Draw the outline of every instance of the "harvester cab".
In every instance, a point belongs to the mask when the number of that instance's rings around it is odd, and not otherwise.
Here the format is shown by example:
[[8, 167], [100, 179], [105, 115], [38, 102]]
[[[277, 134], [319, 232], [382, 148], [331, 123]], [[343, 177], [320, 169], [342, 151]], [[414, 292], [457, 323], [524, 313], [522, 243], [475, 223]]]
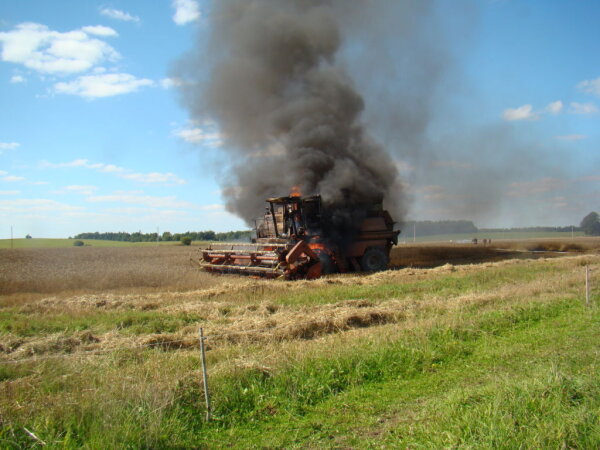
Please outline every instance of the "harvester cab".
[[307, 234], [309, 230], [315, 230], [321, 227], [321, 201], [320, 196], [303, 197], [295, 196], [285, 197], [271, 198], [267, 200], [268, 205], [264, 216], [260, 221], [255, 221], [256, 240], [267, 239], [292, 239], [296, 240], [304, 238]]
[[304, 197], [292, 195], [288, 197], [268, 198], [264, 217], [255, 222], [255, 236], [250, 244], [213, 244], [201, 250], [200, 266], [208, 272], [248, 274], [261, 277], [293, 279], [315, 279], [324, 274], [351, 271], [378, 271], [387, 268], [391, 247], [396, 244], [399, 231], [393, 231], [394, 223], [387, 211], [384, 211], [380, 203], [364, 209], [364, 213], [352, 235], [339, 242], [329, 237], [323, 228], [326, 221], [320, 195]]

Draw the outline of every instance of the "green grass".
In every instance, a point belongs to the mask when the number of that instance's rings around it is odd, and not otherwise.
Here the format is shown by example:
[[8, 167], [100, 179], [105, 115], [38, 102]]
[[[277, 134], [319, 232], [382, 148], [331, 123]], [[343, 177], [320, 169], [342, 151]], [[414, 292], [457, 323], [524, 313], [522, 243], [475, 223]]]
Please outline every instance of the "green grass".
[[73, 317], [67, 313], [49, 314], [45, 317], [39, 316], [35, 317], [8, 309], [0, 312], [0, 335], [9, 334], [20, 337], [39, 336], [56, 333], [71, 333], [81, 331], [90, 331], [96, 333], [102, 333], [117, 329], [124, 335], [136, 335], [156, 333], [172, 333], [190, 324], [197, 324], [205, 319], [198, 314], [180, 313], [167, 315], [150, 311], [117, 311], [101, 312], [93, 311]]
[[[521, 262], [462, 272], [422, 272], [428, 276], [398, 284], [384, 277], [379, 283], [346, 285], [307, 283], [304, 289], [290, 289], [285, 295], [277, 282], [259, 298], [251, 291], [230, 305], [234, 309], [266, 301], [297, 309], [300, 320], [304, 308], [358, 298], [384, 305], [389, 299], [418, 309], [403, 322], [332, 335], [316, 340], [220, 345], [209, 340], [208, 362], [215, 421], [209, 424], [204, 421], [198, 351], [170, 351], [151, 349], [120, 349], [101, 356], [50, 359], [0, 366], [0, 447], [19, 448], [36, 445], [23, 429], [32, 430], [52, 448], [173, 448], [381, 448], [597, 448], [600, 444], [600, 377], [596, 346], [600, 335], [600, 308], [582, 306], [580, 271], [593, 257], [588, 260]], [[128, 336], [146, 333], [169, 333], [206, 320], [198, 315], [155, 311], [93, 311], [70, 316], [68, 312], [31, 313], [7, 307], [0, 319], [4, 332], [18, 337], [84, 330], [116, 332]], [[487, 301], [456, 303], [459, 296], [474, 299], [482, 293], [489, 297]], [[594, 305], [600, 300], [594, 289]]]
[[[598, 310], [585, 310], [580, 303], [570, 298], [556, 302], [475, 314], [462, 323], [451, 325], [435, 325], [425, 330], [404, 333], [402, 338], [385, 341], [362, 340], [334, 356], [308, 357], [272, 373], [256, 369], [241, 369], [211, 378], [215, 420], [209, 426], [203, 421], [202, 393], [197, 376], [177, 382], [175, 399], [160, 414], [158, 425], [153, 405], [137, 402], [115, 403], [113, 411], [74, 408], [54, 417], [31, 416], [23, 425], [57, 446], [102, 448], [118, 446], [251, 448], [255, 447], [284, 448], [369, 448], [375, 446], [440, 448], [445, 447], [525, 448], [596, 447], [600, 444], [600, 376], [596, 369], [595, 344], [600, 336]], [[48, 375], [40, 388], [52, 396], [68, 388], [69, 380], [62, 379], [60, 366], [49, 363], [41, 369]], [[0, 437], [19, 445], [31, 444], [31, 439], [19, 428], [5, 427]], [[97, 373], [86, 382], [89, 389], [98, 388], [101, 373]], [[22, 368], [15, 368], [19, 373], [4, 373], [4, 378], [27, 375]], [[134, 359], [121, 362], [124, 377]], [[189, 358], [183, 363], [194, 370], [198, 360]]]
[[205, 438], [194, 443], [241, 448], [255, 447], [370, 447], [374, 446], [444, 448], [459, 446], [493, 448], [523, 448], [597, 447], [600, 442], [600, 376], [595, 369], [594, 344], [600, 336], [598, 329], [600, 318], [597, 310], [591, 315], [577, 303], [567, 300], [554, 304], [486, 314], [467, 326], [435, 328], [424, 335], [409, 336], [404, 340], [382, 346], [366, 345], [343, 357], [312, 360], [305, 365], [292, 367], [270, 379], [255, 373], [237, 374], [226, 381], [227, 391], [215, 393], [217, 423], [211, 427]]

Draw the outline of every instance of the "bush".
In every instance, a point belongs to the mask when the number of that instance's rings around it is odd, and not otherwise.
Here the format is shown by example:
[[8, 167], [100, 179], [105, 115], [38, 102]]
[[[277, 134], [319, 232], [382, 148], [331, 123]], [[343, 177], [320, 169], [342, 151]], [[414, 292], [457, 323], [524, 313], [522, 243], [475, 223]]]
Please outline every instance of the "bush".
[[192, 241], [192, 238], [190, 237], [184, 236], [183, 238], [182, 236], [180, 240], [182, 245], [186, 245], [187, 246], [191, 245]]
[[75, 240], [73, 243], [74, 246], [83, 246], [85, 245], [83, 241], [79, 240]]
[[582, 219], [580, 226], [586, 235], [596, 236], [600, 236], [600, 216], [597, 212], [592, 212]]

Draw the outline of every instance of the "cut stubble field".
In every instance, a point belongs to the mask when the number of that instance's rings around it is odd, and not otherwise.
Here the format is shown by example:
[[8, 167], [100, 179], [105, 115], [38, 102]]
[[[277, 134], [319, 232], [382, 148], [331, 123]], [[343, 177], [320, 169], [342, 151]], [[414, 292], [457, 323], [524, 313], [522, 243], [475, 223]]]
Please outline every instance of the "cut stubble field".
[[[584, 307], [584, 266], [590, 266], [593, 280], [600, 267], [599, 240], [578, 238], [575, 242], [506, 242], [499, 248], [464, 245], [417, 245], [396, 247], [391, 257], [394, 270], [373, 274], [336, 275], [309, 282], [270, 281], [204, 274], [189, 262], [193, 249], [179, 246], [0, 250], [0, 447], [32, 446], [105, 448], [110, 447], [369, 447], [597, 447], [600, 442], [600, 403], [597, 340], [600, 334], [597, 284], [592, 283], [592, 308]], [[205, 423], [198, 346], [198, 327], [205, 331], [214, 421]], [[530, 253], [535, 250], [572, 250], [566, 253]]]

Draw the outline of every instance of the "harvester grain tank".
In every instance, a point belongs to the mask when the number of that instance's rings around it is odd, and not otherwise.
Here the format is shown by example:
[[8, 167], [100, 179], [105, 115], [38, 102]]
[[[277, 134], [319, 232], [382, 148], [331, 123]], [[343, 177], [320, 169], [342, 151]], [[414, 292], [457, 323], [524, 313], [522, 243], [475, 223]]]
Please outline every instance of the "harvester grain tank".
[[262, 277], [294, 279], [315, 279], [324, 274], [352, 271], [374, 271], [383, 270], [388, 266], [390, 250], [397, 242], [399, 232], [393, 229], [394, 221], [380, 203], [360, 206], [360, 220], [343, 233], [335, 228], [335, 221], [329, 211], [324, 210], [320, 196], [301, 197], [297, 194], [287, 197], [269, 198], [264, 216], [255, 223], [255, 237], [250, 244], [213, 244], [200, 250], [200, 266], [208, 272], [248, 274]]

